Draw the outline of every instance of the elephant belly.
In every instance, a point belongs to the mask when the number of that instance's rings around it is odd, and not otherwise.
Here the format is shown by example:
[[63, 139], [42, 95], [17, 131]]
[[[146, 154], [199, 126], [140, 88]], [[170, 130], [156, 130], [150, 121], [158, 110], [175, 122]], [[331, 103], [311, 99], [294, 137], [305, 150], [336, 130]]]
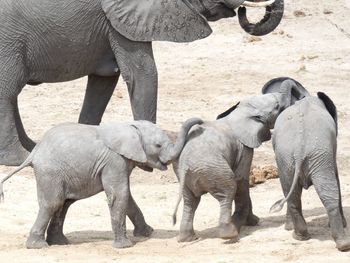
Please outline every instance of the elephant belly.
[[46, 83], [69, 81], [91, 74], [95, 74], [101, 76], [115, 76], [118, 71], [118, 67], [112, 52], [106, 44], [101, 43], [100, 50], [93, 50], [85, 46], [84, 48], [78, 49], [74, 48], [63, 50], [50, 51], [46, 58], [41, 55], [43, 54], [37, 54], [36, 58], [28, 62], [29, 76], [29, 82], [35, 83], [36, 82], [48, 82]]
[[66, 191], [66, 199], [69, 199], [78, 200], [87, 198], [99, 193], [104, 190], [103, 189], [102, 183], [101, 181], [99, 176], [96, 180], [89, 181], [78, 185], [74, 184], [74, 182], [67, 182]]

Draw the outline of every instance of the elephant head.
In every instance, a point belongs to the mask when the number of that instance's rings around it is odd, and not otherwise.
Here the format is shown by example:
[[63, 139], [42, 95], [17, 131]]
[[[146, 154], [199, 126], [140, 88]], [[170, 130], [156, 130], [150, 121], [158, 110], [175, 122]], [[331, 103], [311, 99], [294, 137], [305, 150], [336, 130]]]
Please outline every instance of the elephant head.
[[[249, 5], [250, 2], [242, 0], [149, 0], [130, 0], [126, 1], [118, 0], [102, 0], [102, 8], [113, 28], [129, 40], [146, 42], [155, 41], [190, 42], [195, 40], [204, 38], [211, 34], [212, 30], [207, 21], [216, 21], [222, 18], [231, 17], [236, 14], [234, 10], [242, 4]], [[279, 23], [281, 19], [283, 11], [283, 0], [277, 0], [270, 6], [266, 7], [267, 9], [264, 19], [255, 25], [249, 23], [245, 15], [245, 8], [241, 9], [240, 22], [244, 30], [251, 34], [258, 34], [263, 35], [272, 31]], [[270, 3], [268, 0], [266, 5]]]
[[[242, 4], [243, 6], [238, 8], [238, 14], [239, 22], [242, 28], [248, 33], [255, 36], [260, 36], [265, 35], [273, 31], [279, 24], [283, 16], [284, 8], [284, 0], [274, 0], [263, 2], [257, 0], [252, 1], [254, 2], [246, 1]], [[247, 18], [246, 14], [246, 10], [245, 6], [249, 7], [265, 7], [266, 11], [264, 16], [262, 20], [255, 24], [250, 23]]]
[[185, 143], [185, 139], [188, 132], [193, 125], [202, 123], [202, 120], [196, 118], [192, 118], [185, 122], [182, 127], [175, 143], [171, 141], [165, 132], [154, 124], [148, 121], [135, 121], [129, 124], [122, 124], [124, 125], [122, 129], [105, 129], [101, 128], [100, 134], [108, 148], [130, 160], [134, 161], [137, 166], [147, 171], [151, 171], [155, 168], [161, 170], [166, 170], [168, 164], [180, 154]]
[[232, 126], [232, 132], [237, 139], [250, 148], [256, 148], [260, 146], [262, 142], [272, 139], [270, 129], [273, 129], [276, 119], [281, 112], [288, 107], [309, 94], [306, 89], [297, 82], [289, 78], [280, 78], [269, 81], [263, 88], [263, 95], [258, 95], [242, 101], [218, 116], [219, 121], [226, 122]]

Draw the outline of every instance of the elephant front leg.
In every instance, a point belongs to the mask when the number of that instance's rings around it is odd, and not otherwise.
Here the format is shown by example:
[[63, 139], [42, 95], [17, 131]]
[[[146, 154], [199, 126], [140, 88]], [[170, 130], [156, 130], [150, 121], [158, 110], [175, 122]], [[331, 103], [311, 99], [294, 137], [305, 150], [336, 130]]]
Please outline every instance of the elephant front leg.
[[143, 236], [148, 237], [152, 234], [153, 230], [153, 228], [146, 223], [143, 215], [140, 209], [133, 198], [131, 194], [130, 193], [127, 211], [127, 215], [132, 222], [135, 228], [133, 232], [134, 236]]
[[130, 247], [134, 244], [127, 238], [126, 233], [126, 216], [127, 212], [130, 193], [129, 188], [128, 175], [126, 171], [119, 171], [117, 166], [118, 162], [113, 163], [111, 160], [111, 164], [103, 169], [105, 170], [102, 173], [102, 182], [104, 190], [106, 194], [111, 217], [111, 223], [114, 235], [114, 242], [113, 246], [117, 248], [125, 248]]
[[84, 100], [83, 106], [79, 118], [79, 123], [94, 125], [100, 124], [103, 114], [112, 95], [118, 81], [120, 73], [118, 71], [115, 76], [109, 77], [103, 77], [92, 74], [88, 76], [88, 82], [85, 95]]
[[127, 85], [133, 114], [135, 120], [147, 120], [156, 123], [157, 98], [158, 80], [157, 71], [153, 55], [152, 44], [151, 42], [137, 42], [129, 40], [114, 30], [111, 30], [109, 38], [112, 49], [116, 57], [118, 65], [121, 71], [122, 76]]
[[252, 208], [252, 204], [249, 192], [249, 181], [248, 181], [244, 179], [237, 181], [237, 189], [235, 197], [235, 211], [232, 217], [232, 219], [236, 226], [238, 230], [244, 225], [251, 226], [255, 226], [257, 225], [259, 221], [259, 217], [253, 214]]

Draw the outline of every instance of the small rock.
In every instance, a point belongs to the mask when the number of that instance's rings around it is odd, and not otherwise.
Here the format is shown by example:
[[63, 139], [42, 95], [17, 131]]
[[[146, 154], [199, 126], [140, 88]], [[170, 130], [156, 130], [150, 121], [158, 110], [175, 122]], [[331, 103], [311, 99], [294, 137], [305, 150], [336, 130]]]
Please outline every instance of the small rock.
[[306, 71], [306, 67], [305, 64], [301, 64], [299, 67], [299, 68], [298, 72], [302, 71]]
[[244, 39], [246, 43], [250, 43], [255, 42], [262, 41], [262, 38], [257, 36], [245, 36]]
[[306, 57], [310, 60], [320, 57], [317, 55], [309, 55]]
[[293, 13], [295, 17], [305, 17], [306, 16], [305, 12], [304, 12], [300, 10], [295, 10]]
[[329, 15], [327, 14], [333, 14], [333, 11], [332, 11], [328, 9], [324, 9], [323, 12], [323, 14]]
[[119, 98], [123, 98], [123, 94], [118, 90], [116, 93], [116, 96]]

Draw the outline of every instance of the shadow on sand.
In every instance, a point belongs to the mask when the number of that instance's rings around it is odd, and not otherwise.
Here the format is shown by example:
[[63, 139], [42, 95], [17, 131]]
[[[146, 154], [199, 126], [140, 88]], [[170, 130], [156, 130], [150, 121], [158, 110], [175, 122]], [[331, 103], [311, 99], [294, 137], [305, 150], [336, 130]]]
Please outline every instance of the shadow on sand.
[[[323, 241], [332, 239], [328, 225], [328, 218], [326, 211], [323, 207], [320, 207], [302, 211], [307, 222], [308, 228], [311, 238]], [[76, 231], [65, 234], [72, 244], [78, 244], [96, 242], [107, 240], [113, 241], [113, 231]], [[276, 228], [285, 224], [285, 215], [279, 215], [277, 216], [260, 217], [260, 223], [256, 226], [248, 226], [242, 227], [240, 234], [240, 238], [253, 234], [255, 231], [263, 229]], [[126, 232], [129, 238], [135, 243], [143, 242], [151, 238], [154, 239], [170, 239], [176, 237], [178, 234], [178, 230], [173, 230], [155, 229], [150, 237], [134, 237], [131, 229]], [[194, 242], [200, 242], [201, 240], [217, 238], [219, 237], [217, 226], [200, 231], [195, 231], [199, 239]], [[343, 207], [346, 219], [349, 222], [350, 207]], [[318, 217], [311, 220], [308, 220], [308, 217]], [[236, 241], [230, 240], [224, 243], [231, 243]], [[284, 229], [280, 231], [288, 231]], [[292, 233], [289, 231], [291, 235], [292, 240]]]

